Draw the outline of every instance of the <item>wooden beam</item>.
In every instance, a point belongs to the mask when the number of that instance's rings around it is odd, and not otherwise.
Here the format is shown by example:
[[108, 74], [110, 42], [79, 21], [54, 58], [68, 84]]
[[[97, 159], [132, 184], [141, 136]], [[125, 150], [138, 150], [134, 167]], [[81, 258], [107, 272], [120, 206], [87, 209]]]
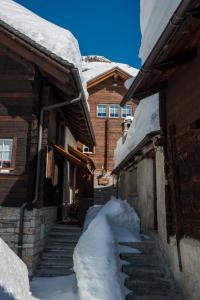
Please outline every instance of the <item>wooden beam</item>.
[[162, 61], [157, 64], [155, 64], [153, 65], [153, 69], [164, 71], [166, 71], [182, 65], [196, 58], [197, 56], [197, 48], [192, 48], [194, 49], [190, 49], [182, 53], [179, 53], [175, 55], [172, 57], [170, 57], [166, 60]]
[[111, 70], [100, 75], [94, 79], [90, 80], [87, 85], [87, 87], [88, 89], [93, 87], [94, 86], [107, 79], [117, 74], [119, 76], [125, 80], [129, 79], [131, 76], [128, 74], [117, 68], [115, 68]]
[[39, 50], [35, 48], [27, 42], [19, 38], [15, 35], [7, 30], [1, 27], [0, 28], [0, 42], [6, 47], [10, 49], [16, 54], [20, 57], [22, 57], [28, 61], [36, 65], [49, 74], [53, 75], [56, 79], [63, 83], [67, 82], [66, 81], [66, 75], [69, 75], [70, 72], [69, 67], [61, 65], [46, 54]]
[[32, 98], [34, 97], [33, 93], [29, 92], [16, 92], [18, 93], [14, 92], [0, 92], [0, 98], [20, 98], [18, 99], [27, 98]]

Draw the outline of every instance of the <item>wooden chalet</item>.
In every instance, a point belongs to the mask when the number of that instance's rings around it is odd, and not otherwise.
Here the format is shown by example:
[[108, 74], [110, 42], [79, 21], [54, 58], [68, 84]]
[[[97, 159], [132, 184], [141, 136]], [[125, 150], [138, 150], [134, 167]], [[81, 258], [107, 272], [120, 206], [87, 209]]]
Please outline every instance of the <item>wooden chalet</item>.
[[[96, 167], [95, 176], [95, 187], [99, 188], [103, 186], [111, 186], [113, 183], [113, 178], [110, 174], [113, 168], [113, 160], [115, 145], [122, 132], [121, 125], [125, 117], [134, 115], [136, 105], [129, 102], [125, 109], [121, 109], [119, 105], [126, 92], [125, 81], [131, 78], [135, 74], [137, 73], [137, 70], [126, 65], [126, 69], [122, 67], [124, 65], [110, 62], [101, 62], [95, 61], [95, 58], [90, 60], [90, 56], [89, 55], [85, 70], [83, 69], [83, 73], [86, 77], [89, 96], [90, 114], [96, 138], [96, 146], [92, 148], [84, 147], [83, 145], [83, 151], [87, 153], [94, 161]], [[90, 72], [90, 65], [95, 64]]]
[[156, 146], [156, 199], [157, 225], [158, 235], [175, 277], [183, 289], [186, 299], [198, 299], [200, 288], [199, 266], [200, 244], [200, 171], [199, 165], [200, 157], [200, 102], [199, 98], [200, 90], [200, 57], [199, 53], [200, 45], [200, 1], [188, 1], [182, 0], [180, 4], [158, 40], [124, 98], [121, 104], [123, 105], [132, 98], [136, 104], [145, 97], [147, 102], [154, 93], [159, 93], [161, 136], [154, 145]]
[[[77, 150], [78, 141], [89, 147], [95, 147], [95, 140], [88, 109], [78, 69], [71, 63], [63, 59], [42, 46], [0, 19], [0, 206], [0, 217], [2, 238], [27, 262], [29, 270], [33, 270], [51, 225], [57, 221], [68, 221], [72, 219], [82, 224], [85, 212], [93, 196], [93, 175], [95, 167], [92, 160]], [[33, 250], [29, 253], [24, 243]], [[9, 229], [14, 233], [11, 237], [8, 233]], [[31, 228], [32, 224], [37, 224], [38, 231], [35, 226]], [[34, 244], [37, 239], [37, 245]]]

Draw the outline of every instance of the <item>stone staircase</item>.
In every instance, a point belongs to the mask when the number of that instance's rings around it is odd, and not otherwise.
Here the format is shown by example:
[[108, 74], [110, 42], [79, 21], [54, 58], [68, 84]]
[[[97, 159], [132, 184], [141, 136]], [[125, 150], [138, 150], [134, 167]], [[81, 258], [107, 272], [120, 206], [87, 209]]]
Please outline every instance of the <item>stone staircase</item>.
[[94, 204], [99, 205], [103, 205], [105, 204], [110, 200], [111, 196], [116, 196], [116, 188], [112, 187], [114, 186], [109, 186], [107, 187], [99, 187], [94, 189]]
[[42, 254], [40, 262], [36, 271], [36, 276], [48, 277], [51, 276], [58, 276], [69, 275], [73, 273], [73, 252], [81, 233], [81, 228], [74, 225], [57, 224], [52, 227], [49, 233], [47, 241]]
[[183, 300], [177, 288], [165, 261], [161, 251], [157, 240], [151, 237], [150, 239], [145, 239], [141, 242], [127, 243], [129, 242], [119, 244], [127, 247], [134, 248], [140, 251], [140, 253], [121, 253], [120, 258], [128, 263], [122, 266], [122, 271], [128, 276], [125, 281], [125, 285], [130, 291], [125, 300]]

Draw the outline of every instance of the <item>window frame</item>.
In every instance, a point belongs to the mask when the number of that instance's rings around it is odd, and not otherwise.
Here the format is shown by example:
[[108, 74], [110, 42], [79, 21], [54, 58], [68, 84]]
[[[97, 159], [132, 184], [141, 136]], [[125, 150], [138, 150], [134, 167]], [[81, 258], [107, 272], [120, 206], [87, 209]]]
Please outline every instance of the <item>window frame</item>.
[[[114, 119], [120, 118], [121, 117], [120, 106], [119, 104], [110, 104], [109, 107], [109, 118]], [[118, 108], [118, 116], [111, 116], [111, 106], [117, 106]]]
[[85, 151], [84, 152], [84, 147], [86, 147], [90, 150], [90, 148], [83, 144], [82, 146], [82, 150], [84, 154], [94, 154], [94, 146], [92, 151]]
[[[107, 118], [108, 114], [108, 105], [104, 103], [98, 103], [97, 105], [97, 109], [96, 114], [97, 118]], [[98, 107], [101, 105], [106, 107], [106, 115], [104, 116], [99, 116], [98, 113]]]
[[[121, 108], [121, 118], [125, 118], [129, 116], [133, 116], [133, 110], [132, 105], [128, 104], [127, 105], [126, 104], [124, 108]], [[123, 116], [123, 110], [127, 108], [128, 107], [132, 108], [131, 109], [131, 114], [129, 115], [126, 114], [126, 116]]]
[[[11, 171], [15, 170], [16, 156], [17, 139], [16, 137], [10, 137], [0, 136], [0, 140], [12, 140], [12, 151], [10, 163], [10, 167], [5, 167], [1, 168], [0, 166], [0, 174], [2, 171], [2, 174], [4, 170], [7, 171], [5, 170]], [[1, 157], [0, 160], [1, 162]]]

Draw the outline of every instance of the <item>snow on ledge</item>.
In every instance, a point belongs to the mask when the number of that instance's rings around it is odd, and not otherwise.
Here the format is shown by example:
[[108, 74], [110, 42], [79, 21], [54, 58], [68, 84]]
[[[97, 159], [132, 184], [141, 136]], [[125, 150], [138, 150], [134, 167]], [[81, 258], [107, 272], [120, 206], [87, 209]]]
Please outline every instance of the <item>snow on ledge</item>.
[[54, 54], [58, 57], [74, 65], [74, 67], [78, 68], [82, 81], [84, 90], [87, 98], [88, 96], [86, 87], [86, 83], [82, 75], [82, 58], [81, 56], [78, 42], [75, 38], [71, 32], [52, 23], [40, 17], [24, 7], [11, 0], [0, 0], [0, 20], [27, 37], [39, 45], [43, 47], [48, 51]]
[[158, 131], [160, 130], [159, 113], [159, 108], [158, 93], [152, 96], [142, 100], [139, 104], [135, 112], [134, 118], [132, 123], [128, 131], [127, 136], [125, 143], [124, 144], [122, 138], [118, 139], [114, 154], [114, 168], [116, 168], [126, 157], [131, 151], [135, 149], [138, 144], [144, 139], [146, 135], [152, 132]]
[[0, 290], [4, 291], [6, 295], [11, 295], [12, 299], [21, 300], [28, 300], [33, 299], [29, 290], [29, 286], [28, 271], [26, 265], [19, 258], [8, 246], [0, 237]]

